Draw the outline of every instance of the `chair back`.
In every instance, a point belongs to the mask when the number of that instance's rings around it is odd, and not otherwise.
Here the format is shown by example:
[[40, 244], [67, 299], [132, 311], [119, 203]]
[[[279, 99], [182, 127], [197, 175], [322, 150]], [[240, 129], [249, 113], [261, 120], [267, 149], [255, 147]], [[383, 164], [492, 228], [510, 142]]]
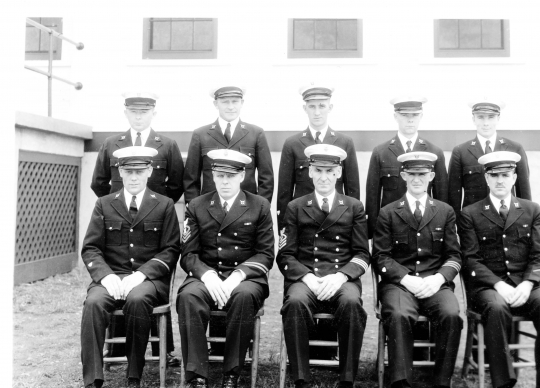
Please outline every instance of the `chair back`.
[[380, 314], [380, 306], [379, 291], [379, 287], [380, 277], [375, 271], [374, 265], [372, 263], [371, 265], [372, 282], [373, 292], [373, 303], [374, 311], [376, 315]]

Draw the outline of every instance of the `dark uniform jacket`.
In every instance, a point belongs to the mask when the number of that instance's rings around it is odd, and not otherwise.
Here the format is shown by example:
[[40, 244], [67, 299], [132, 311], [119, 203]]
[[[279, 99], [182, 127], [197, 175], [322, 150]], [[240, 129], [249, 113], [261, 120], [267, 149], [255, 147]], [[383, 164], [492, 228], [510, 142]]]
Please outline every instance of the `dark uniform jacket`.
[[[375, 226], [380, 209], [388, 204], [397, 200], [403, 196], [407, 192], [406, 183], [400, 176], [401, 168], [401, 163], [397, 161], [397, 157], [405, 152], [397, 134], [392, 139], [376, 147], [373, 151], [370, 161], [366, 186], [366, 211], [368, 218], [368, 228], [369, 238], [373, 238]], [[444, 154], [442, 150], [428, 141], [418, 136], [412, 151], [420, 151], [434, 153], [438, 157], [434, 165], [435, 177], [428, 187], [427, 194], [433, 198], [447, 203], [448, 177], [445, 162]]]
[[447, 282], [451, 282], [461, 269], [462, 258], [455, 228], [455, 215], [453, 209], [446, 203], [427, 197], [424, 214], [419, 225], [410, 209], [406, 196], [404, 196], [399, 200], [394, 202], [381, 209], [378, 219], [373, 240], [373, 258], [377, 272], [381, 276], [382, 282], [398, 284], [405, 275], [425, 277], [439, 273], [444, 276]]
[[349, 280], [360, 284], [360, 276], [365, 273], [370, 261], [365, 213], [363, 205], [359, 200], [337, 193], [330, 212], [327, 217], [319, 207], [315, 194], [312, 193], [289, 202], [285, 217], [286, 228], [280, 232], [279, 252], [277, 256], [277, 263], [285, 279], [285, 289], [294, 282], [300, 281], [302, 277], [309, 273], [314, 273], [318, 278], [341, 272], [348, 276]]
[[[295, 199], [314, 192], [313, 180], [309, 177], [309, 160], [304, 153], [305, 148], [316, 143], [309, 128], [286, 139], [282, 150], [279, 171], [277, 209], [278, 225], [280, 230], [285, 226], [284, 222], [286, 209], [289, 202]], [[351, 138], [328, 127], [328, 129], [322, 143], [335, 145], [346, 151], [347, 157], [342, 163], [342, 176], [336, 183], [336, 188], [337, 192], [360, 200], [360, 191], [359, 172], [354, 144]]]
[[516, 286], [526, 279], [537, 284], [540, 280], [540, 207], [537, 203], [512, 196], [506, 223], [503, 222], [488, 196], [483, 200], [475, 203], [463, 209], [460, 220], [459, 227], [460, 240], [465, 262], [464, 277], [467, 282], [473, 289], [492, 288], [498, 281], [504, 281], [511, 285]]
[[[212, 161], [207, 155], [209, 151], [217, 149], [231, 149], [246, 154], [252, 158], [252, 162], [246, 166], [245, 178], [241, 185], [241, 189], [261, 196], [271, 202], [274, 188], [274, 180], [271, 156], [263, 128], [239, 120], [230, 143], [227, 143], [217, 119], [213, 124], [206, 125], [197, 129], [193, 133], [188, 152], [184, 176], [185, 198], [187, 204], [199, 196], [216, 190], [212, 175], [211, 165]], [[255, 169], [259, 175], [255, 179]]]
[[121, 277], [131, 274], [135, 271], [140, 271], [154, 284], [160, 297], [168, 300], [168, 295], [171, 271], [175, 268], [180, 254], [180, 234], [177, 216], [172, 199], [153, 192], [147, 188], [137, 215], [133, 221], [126, 205], [123, 190], [97, 199], [96, 203], [83, 244], [82, 253], [82, 259], [93, 281], [90, 287], [100, 283], [103, 278], [110, 274], [115, 274]]
[[209, 270], [217, 271], [221, 279], [226, 279], [234, 270], [242, 270], [246, 276], [246, 280], [251, 280], [262, 284], [267, 287], [267, 275], [272, 267], [274, 259], [274, 239], [273, 226], [269, 202], [260, 196], [241, 190], [226, 215], [223, 211], [217, 191], [202, 195], [193, 200], [187, 210], [183, 238], [182, 256], [180, 262], [183, 269], [189, 276], [185, 282], [189, 282], [199, 278]]
[[[459, 219], [461, 209], [485, 198], [490, 192], [485, 179], [483, 166], [478, 163], [478, 158], [485, 154], [477, 137], [472, 140], [459, 145], [454, 148], [449, 163], [449, 171], [448, 202], [454, 209]], [[514, 193], [517, 197], [530, 200], [531, 198], [531, 191], [529, 181], [529, 168], [526, 154], [522, 147], [519, 143], [497, 136], [494, 151], [511, 151], [520, 154], [521, 160], [517, 164], [516, 172], [518, 177], [514, 187]]]
[[[156, 149], [158, 153], [153, 159], [152, 163], [153, 171], [151, 176], [148, 180], [147, 186], [153, 191], [171, 198], [175, 203], [179, 200], [183, 193], [182, 181], [184, 170], [184, 164], [178, 146], [175, 141], [157, 133], [151, 128], [150, 133], [146, 142], [145, 146]], [[91, 188], [98, 197], [102, 197], [107, 194], [116, 192], [123, 188], [122, 180], [119, 174], [118, 165], [118, 159], [113, 156], [113, 152], [121, 148], [133, 146], [130, 129], [127, 132], [109, 137], [105, 141], [100, 148], [93, 175], [91, 184]]]

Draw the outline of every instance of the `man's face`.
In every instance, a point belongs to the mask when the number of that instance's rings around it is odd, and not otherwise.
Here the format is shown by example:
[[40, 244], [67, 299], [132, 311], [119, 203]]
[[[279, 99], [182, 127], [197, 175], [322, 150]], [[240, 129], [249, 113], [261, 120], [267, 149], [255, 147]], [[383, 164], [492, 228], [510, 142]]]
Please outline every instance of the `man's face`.
[[337, 180], [341, 177], [342, 171], [341, 166], [324, 167], [316, 166], [309, 166], [309, 175], [312, 179], [317, 193], [325, 197], [333, 193], [335, 189], [335, 185]]
[[321, 100], [308, 100], [303, 107], [308, 116], [310, 124], [313, 129], [322, 129], [328, 125], [328, 115], [334, 106], [330, 103], [330, 99], [323, 99]]
[[245, 176], [245, 172], [233, 173], [229, 173], [217, 171], [212, 171], [213, 179], [215, 183], [216, 189], [221, 197], [226, 200], [227, 200], [235, 196], [240, 190], [240, 185], [243, 180]]
[[423, 113], [403, 113], [395, 112], [394, 115], [395, 119], [398, 124], [398, 129], [401, 134], [405, 136], [411, 137], [417, 132], [422, 116], [423, 118]]
[[485, 138], [489, 138], [495, 134], [499, 120], [500, 115], [489, 113], [482, 113], [480, 114], [473, 114], [473, 122], [477, 129], [477, 133]]
[[124, 112], [127, 119], [130, 125], [134, 130], [138, 131], [142, 131], [150, 127], [152, 121], [157, 112], [154, 111], [154, 108], [148, 109], [140, 109], [128, 107]]
[[219, 98], [216, 100], [214, 100], [214, 105], [218, 111], [221, 118], [226, 121], [230, 122], [236, 119], [240, 114], [243, 104], [244, 100], [238, 97], [228, 97], [224, 98]]
[[429, 183], [434, 179], [435, 173], [433, 172], [400, 172], [402, 179], [406, 181], [407, 185], [407, 190], [410, 194], [416, 198], [422, 197], [427, 191]]
[[123, 184], [127, 191], [132, 195], [137, 195], [146, 187], [148, 179], [152, 173], [152, 167], [150, 166], [144, 169], [126, 169], [123, 167], [119, 167], [119, 172], [123, 182]]
[[515, 183], [517, 176], [515, 172], [509, 171], [508, 172], [492, 173], [486, 173], [485, 176], [486, 181], [492, 195], [499, 199], [503, 199], [507, 197], [510, 193], [512, 188]]

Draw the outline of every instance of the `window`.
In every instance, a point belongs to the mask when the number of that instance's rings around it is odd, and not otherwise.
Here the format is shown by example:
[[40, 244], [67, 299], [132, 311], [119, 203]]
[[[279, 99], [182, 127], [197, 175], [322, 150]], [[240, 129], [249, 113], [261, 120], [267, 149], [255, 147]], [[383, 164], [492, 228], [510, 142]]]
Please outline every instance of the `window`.
[[[25, 55], [25, 60], [48, 60], [49, 56], [49, 44], [50, 34], [26, 23]], [[30, 19], [35, 21], [60, 33], [62, 33], [62, 18], [54, 17], [31, 17]], [[53, 37], [53, 60], [60, 60], [61, 56], [62, 40]]]
[[498, 19], [442, 19], [434, 21], [434, 31], [435, 57], [510, 57], [509, 32], [509, 21]]
[[362, 19], [289, 19], [288, 48], [288, 58], [362, 58]]
[[217, 58], [217, 19], [205, 18], [145, 18], [143, 25], [143, 59], [212, 59]]

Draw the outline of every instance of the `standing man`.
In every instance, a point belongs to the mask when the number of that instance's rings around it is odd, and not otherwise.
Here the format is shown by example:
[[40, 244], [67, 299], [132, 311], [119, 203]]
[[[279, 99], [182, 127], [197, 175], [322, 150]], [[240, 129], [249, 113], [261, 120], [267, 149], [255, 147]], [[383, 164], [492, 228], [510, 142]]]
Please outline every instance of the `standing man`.
[[436, 177], [433, 171], [437, 155], [426, 152], [411, 152], [397, 157], [398, 161], [403, 163], [401, 177], [406, 183], [407, 190], [404, 196], [381, 209], [373, 238], [373, 258], [377, 272], [381, 277], [379, 296], [382, 305], [381, 310], [384, 327], [388, 337], [388, 358], [393, 361], [389, 366], [392, 387], [412, 387], [413, 347], [413, 328], [420, 314], [427, 316], [434, 328], [436, 341], [435, 354], [434, 387], [450, 387], [458, 350], [461, 330], [463, 323], [459, 315], [459, 305], [454, 293], [454, 277], [459, 273], [461, 266], [461, 254], [455, 228], [455, 217], [453, 209], [448, 205], [427, 195], [429, 184]]
[[281, 310], [286, 345], [295, 387], [310, 388], [309, 351], [309, 332], [314, 330], [313, 314], [324, 311], [335, 315], [333, 326], [338, 328], [340, 387], [352, 387], [356, 375], [367, 315], [362, 306], [362, 286], [360, 278], [367, 270], [370, 259], [368, 244], [366, 219], [362, 203], [358, 200], [336, 192], [336, 183], [342, 175], [341, 163], [347, 156], [346, 152], [337, 146], [319, 144], [307, 147], [304, 152], [309, 161], [309, 174], [314, 186], [314, 192], [289, 202], [285, 216], [285, 228], [281, 232], [277, 262], [280, 270], [285, 277], [283, 306]]
[[531, 200], [531, 191], [529, 181], [529, 168], [526, 154], [522, 146], [518, 143], [497, 135], [497, 127], [500, 117], [500, 112], [505, 106], [504, 102], [490, 98], [485, 98], [469, 104], [472, 109], [472, 120], [477, 130], [477, 136], [473, 139], [454, 147], [449, 164], [449, 172], [448, 203], [453, 207], [458, 219], [462, 208], [481, 200], [487, 196], [490, 191], [483, 176], [485, 170], [478, 160], [483, 155], [496, 151], [510, 151], [518, 153], [522, 158], [516, 165], [517, 179], [513, 193], [516, 197]]
[[106, 330], [110, 317], [109, 313], [118, 308], [123, 308], [126, 324], [126, 353], [129, 364], [126, 371], [129, 388], [139, 387], [145, 361], [145, 353], [150, 331], [152, 310], [156, 306], [168, 303], [171, 274], [177, 263], [180, 252], [180, 233], [173, 201], [147, 188], [147, 183], [153, 172], [152, 160], [158, 153], [155, 149], [147, 147], [125, 147], [114, 152], [113, 156], [118, 159], [118, 170], [124, 187], [118, 191], [97, 199], [82, 248], [82, 259], [92, 279], [84, 304], [81, 327], [81, 355], [85, 387], [101, 387], [104, 381], [103, 368], [103, 350]]
[[[244, 103], [243, 96], [246, 90], [235, 86], [224, 86], [210, 92], [210, 96], [214, 99], [214, 105], [219, 113], [218, 119], [213, 123], [196, 129], [193, 133], [189, 148], [184, 178], [185, 196], [186, 203], [203, 194], [215, 191], [216, 189], [212, 175], [211, 160], [208, 156], [209, 151], [219, 149], [229, 149], [238, 151], [247, 155], [251, 158], [251, 162], [246, 165], [245, 178], [241, 185], [241, 189], [261, 196], [271, 202], [273, 194], [274, 182], [271, 156], [263, 128], [241, 121], [239, 116]], [[257, 180], [254, 174], [257, 169]]]
[[190, 388], [208, 388], [208, 355], [206, 333], [211, 310], [220, 309], [227, 311], [222, 388], [236, 388], [238, 379], [253, 332], [255, 315], [269, 294], [267, 276], [273, 264], [274, 256], [274, 238], [270, 204], [265, 198], [240, 189], [246, 174], [246, 166], [253, 162], [249, 156], [233, 150], [211, 150], [206, 156], [212, 160], [211, 167], [216, 190], [193, 199], [186, 213], [181, 265], [188, 276], [178, 291], [177, 304], [185, 376]]
[[313, 193], [314, 187], [313, 181], [309, 176], [309, 161], [305, 156], [304, 151], [306, 147], [316, 144], [332, 144], [345, 150], [347, 156], [341, 165], [342, 175], [336, 182], [336, 188], [337, 192], [360, 200], [360, 192], [359, 173], [355, 148], [351, 138], [330, 128], [328, 124], [328, 116], [333, 108], [331, 99], [334, 88], [326, 86], [312, 84], [298, 89], [305, 103], [303, 108], [307, 115], [309, 121], [308, 128], [301, 132], [290, 137], [285, 141], [281, 155], [279, 171], [277, 213], [279, 231], [285, 226], [284, 218], [288, 203], [294, 199]]
[[[469, 303], [472, 309], [481, 315], [485, 330], [486, 353], [493, 387], [513, 387], [516, 383], [517, 377], [512, 366], [513, 358], [508, 350], [509, 334], [512, 330], [512, 314], [522, 315], [532, 320], [536, 330], [540, 331], [540, 214], [540, 206], [536, 203], [512, 195], [512, 187], [520, 178], [516, 174], [521, 156], [516, 152], [498, 151], [481, 156], [478, 160], [485, 170], [484, 176], [490, 191], [487, 197], [463, 209], [459, 224], [460, 239], [465, 261], [464, 276], [469, 296]], [[535, 361], [540, 363], [540, 343], [535, 341]], [[540, 381], [537, 367], [536, 380], [537, 387]]]
[[[119, 161], [113, 154], [116, 150], [133, 146], [144, 146], [156, 149], [158, 153], [152, 160], [152, 166], [153, 172], [148, 180], [148, 186], [152, 191], [171, 198], [175, 204], [183, 194], [182, 182], [184, 170], [184, 166], [179, 148], [175, 141], [155, 132], [151, 127], [151, 122], [157, 113], [155, 108], [158, 95], [146, 92], [127, 92], [123, 94], [125, 108], [124, 113], [130, 125], [130, 129], [126, 132], [108, 137], [99, 149], [91, 184], [91, 188], [98, 198], [119, 191], [123, 186], [122, 179], [119, 173]], [[171, 314], [167, 313], [167, 327], [168, 333], [167, 338], [168, 366], [179, 366], [180, 362], [172, 353], [174, 349]], [[153, 354], [158, 355], [158, 347], [153, 344]], [[122, 349], [122, 345], [115, 345], [114, 349]], [[115, 335], [122, 335], [122, 327]], [[123, 317], [115, 317], [118, 321], [122, 321]]]
[[368, 229], [369, 239], [373, 238], [374, 230], [379, 212], [382, 207], [403, 197], [407, 190], [405, 181], [400, 177], [401, 163], [396, 159], [402, 154], [414, 151], [434, 153], [437, 157], [434, 167], [435, 178], [428, 185], [427, 192], [431, 197], [440, 201], [447, 202], [448, 178], [443, 151], [438, 147], [418, 135], [418, 128], [423, 115], [423, 105], [427, 102], [427, 98], [399, 97], [389, 101], [394, 107], [394, 117], [398, 125], [397, 135], [387, 142], [375, 147], [370, 160], [366, 188], [366, 211], [368, 218]]

